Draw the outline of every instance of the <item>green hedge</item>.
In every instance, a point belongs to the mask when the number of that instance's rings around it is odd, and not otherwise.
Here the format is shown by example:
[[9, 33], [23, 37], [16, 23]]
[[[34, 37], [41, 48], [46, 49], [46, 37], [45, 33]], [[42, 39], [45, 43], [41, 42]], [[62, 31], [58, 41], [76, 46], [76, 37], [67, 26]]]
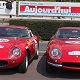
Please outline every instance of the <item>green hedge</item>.
[[50, 21], [44, 20], [46, 21], [42, 20], [43, 21], [35, 20], [30, 20], [32, 21], [28, 20], [29, 21], [21, 20], [12, 20], [8, 23], [10, 23], [10, 25], [16, 25], [21, 26], [25, 26], [31, 29], [33, 33], [34, 34], [38, 36], [39, 38], [40, 39], [45, 40], [49, 40], [50, 39], [53, 34], [54, 36], [54, 34], [59, 27], [80, 27], [80, 22], [78, 21]]

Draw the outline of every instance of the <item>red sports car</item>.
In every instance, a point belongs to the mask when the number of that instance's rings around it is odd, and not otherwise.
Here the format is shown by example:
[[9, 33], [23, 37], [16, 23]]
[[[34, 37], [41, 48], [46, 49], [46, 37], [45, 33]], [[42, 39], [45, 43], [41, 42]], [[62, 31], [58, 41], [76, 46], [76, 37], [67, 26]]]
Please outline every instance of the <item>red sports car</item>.
[[4, 69], [13, 68], [17, 67], [18, 71], [23, 73], [27, 71], [25, 70], [27, 70], [29, 61], [35, 57], [37, 60], [38, 56], [38, 51], [39, 41], [37, 37], [38, 36], [33, 35], [30, 29], [26, 27], [18, 26], [0, 26], [0, 69]]
[[46, 54], [46, 71], [48, 72], [52, 70], [54, 68], [55, 69], [56, 68], [61, 69], [62, 68], [63, 69], [80, 70], [80, 27], [62, 27], [64, 28], [59, 28], [54, 36], [53, 35], [49, 42], [47, 47]]

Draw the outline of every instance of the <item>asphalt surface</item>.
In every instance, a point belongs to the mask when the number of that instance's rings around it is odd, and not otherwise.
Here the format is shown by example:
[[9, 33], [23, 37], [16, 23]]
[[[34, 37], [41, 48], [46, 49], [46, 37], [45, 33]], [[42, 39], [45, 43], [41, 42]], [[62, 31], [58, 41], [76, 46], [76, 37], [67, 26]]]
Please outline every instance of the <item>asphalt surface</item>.
[[46, 51], [47, 46], [48, 42], [49, 41], [39, 41], [39, 51]]
[[39, 56], [39, 59], [37, 60], [33, 60], [30, 64], [26, 73], [22, 74], [23, 73], [18, 73], [17, 71], [13, 69], [14, 70], [0, 70], [0, 80], [76, 80], [80, 79], [80, 71], [67, 71], [63, 70], [59, 71], [53, 71], [50, 73], [46, 73], [46, 68], [45, 59], [45, 55]]

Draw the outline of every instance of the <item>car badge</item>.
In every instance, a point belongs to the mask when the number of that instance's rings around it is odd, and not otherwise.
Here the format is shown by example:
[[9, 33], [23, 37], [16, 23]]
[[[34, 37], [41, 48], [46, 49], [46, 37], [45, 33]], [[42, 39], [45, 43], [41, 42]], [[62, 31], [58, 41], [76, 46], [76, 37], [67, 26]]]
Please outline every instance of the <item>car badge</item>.
[[78, 58], [78, 56], [75, 57]]

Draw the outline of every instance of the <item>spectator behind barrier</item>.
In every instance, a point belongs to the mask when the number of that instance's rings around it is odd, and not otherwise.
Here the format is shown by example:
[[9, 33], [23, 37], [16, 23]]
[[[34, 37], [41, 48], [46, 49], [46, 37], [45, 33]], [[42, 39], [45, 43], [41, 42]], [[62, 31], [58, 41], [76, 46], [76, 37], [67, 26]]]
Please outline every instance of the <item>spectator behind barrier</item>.
[[[56, 2], [64, 2], [64, 0], [56, 0]], [[58, 16], [58, 19], [60, 19], [60, 16]], [[64, 18], [63, 16], [62, 18]]]

